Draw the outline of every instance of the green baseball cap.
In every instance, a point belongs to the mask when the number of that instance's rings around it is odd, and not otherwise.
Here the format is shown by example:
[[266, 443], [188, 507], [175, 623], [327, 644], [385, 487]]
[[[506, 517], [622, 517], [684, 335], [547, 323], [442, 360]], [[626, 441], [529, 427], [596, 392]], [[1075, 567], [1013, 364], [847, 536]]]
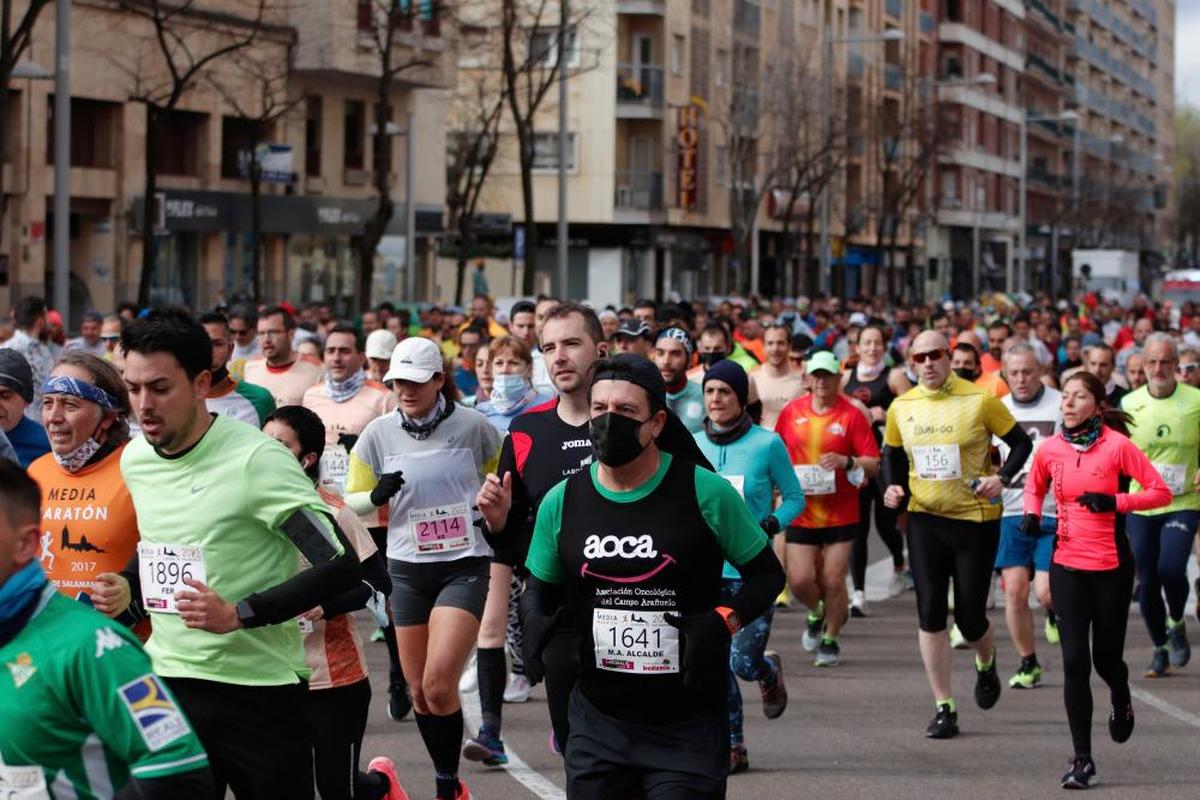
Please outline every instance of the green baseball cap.
[[838, 360], [832, 352], [826, 350], [822, 350], [811, 355], [806, 361], [806, 372], [811, 375], [818, 371], [825, 371], [833, 374], [837, 374], [841, 371]]

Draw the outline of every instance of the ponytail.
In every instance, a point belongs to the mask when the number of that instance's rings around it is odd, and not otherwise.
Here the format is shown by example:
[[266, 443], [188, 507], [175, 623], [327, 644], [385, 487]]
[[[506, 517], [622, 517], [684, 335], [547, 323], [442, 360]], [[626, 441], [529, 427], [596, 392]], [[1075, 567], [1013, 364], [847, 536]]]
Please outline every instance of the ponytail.
[[1105, 401], [1101, 406], [1099, 411], [1103, 424], [1113, 430], [1127, 437], [1130, 435], [1129, 426], [1132, 422], [1132, 417], [1126, 412], [1119, 408], [1109, 407]]

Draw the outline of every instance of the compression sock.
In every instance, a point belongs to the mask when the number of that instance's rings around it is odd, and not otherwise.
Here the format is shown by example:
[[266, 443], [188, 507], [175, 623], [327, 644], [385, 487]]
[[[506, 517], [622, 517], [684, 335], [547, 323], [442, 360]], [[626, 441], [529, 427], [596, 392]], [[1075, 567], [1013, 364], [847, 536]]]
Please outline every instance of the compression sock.
[[503, 647], [489, 648], [479, 647], [477, 651], [478, 686], [480, 699], [483, 727], [491, 729], [498, 738], [501, 729], [502, 717], [503, 696], [507, 681], [505, 652]]
[[440, 800], [454, 800], [458, 787], [458, 771], [460, 759], [460, 749], [463, 736], [463, 717], [461, 709], [447, 715], [415, 714], [417, 724], [424, 742], [433, 762], [436, 775], [437, 791], [436, 797]]
[[944, 706], [952, 713], [956, 712], [956, 701], [952, 698], [949, 697], [936, 700], [935, 704], [935, 708], [939, 709]]

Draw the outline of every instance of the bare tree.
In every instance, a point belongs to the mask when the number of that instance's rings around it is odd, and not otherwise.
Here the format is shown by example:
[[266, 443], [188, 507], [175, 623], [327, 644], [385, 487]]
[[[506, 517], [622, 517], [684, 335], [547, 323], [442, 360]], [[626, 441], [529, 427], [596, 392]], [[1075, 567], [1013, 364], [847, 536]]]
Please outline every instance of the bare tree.
[[262, 228], [262, 188], [264, 172], [260, 148], [274, 133], [276, 124], [294, 110], [305, 99], [290, 90], [293, 47], [289, 45], [287, 58], [282, 61], [255, 56], [246, 51], [231, 56], [242, 87], [248, 84], [254, 88], [252, 93], [239, 92], [220, 77], [210, 76], [211, 83], [229, 106], [245, 123], [240, 141], [225, 144], [235, 144], [244, 163], [251, 190], [251, 240], [252, 250], [251, 283], [254, 299], [261, 301], [265, 296], [262, 278], [263, 245]]
[[[448, 8], [433, 3], [428, 8], [430, 13], [421, 15], [415, 2], [402, 3], [395, 0], [374, 0], [369, 7], [370, 19], [366, 21], [376, 65], [372, 119], [372, 181], [377, 197], [377, 204], [359, 239], [359, 264], [357, 294], [364, 307], [370, 303], [376, 250], [395, 212], [395, 203], [391, 196], [394, 124], [392, 120], [392, 99], [400, 78], [408, 73], [437, 66], [437, 51], [426, 46], [425, 36], [438, 36]], [[414, 270], [416, 265], [407, 264], [405, 269]], [[414, 198], [405, 198], [406, 203], [412, 203]], [[411, 137], [414, 133], [408, 130], [405, 135]]]
[[1174, 169], [1176, 200], [1176, 216], [1172, 223], [1177, 259], [1185, 260], [1189, 265], [1195, 262], [1200, 244], [1200, 111], [1189, 107], [1177, 111], [1175, 123], [1176, 131], [1176, 159]]
[[[240, 0], [238, 13], [214, 11], [197, 0], [113, 0], [116, 11], [131, 18], [136, 24], [123, 24], [126, 47], [109, 51], [109, 60], [131, 80], [130, 100], [144, 104], [146, 112], [145, 180], [143, 202], [143, 261], [138, 288], [138, 305], [149, 305], [151, 284], [157, 265], [158, 233], [155, 229], [155, 201], [161, 144], [162, 122], [218, 61], [254, 45], [265, 32], [286, 38], [290, 31], [267, 21], [272, 9], [269, 0]], [[136, 23], [148, 30], [143, 36]]]
[[[477, 240], [478, 227], [476, 213], [485, 183], [498, 152], [500, 123], [507, 97], [493, 79], [500, 74], [483, 61], [472, 78], [458, 83], [451, 106], [447, 153], [447, 207], [450, 229], [455, 232], [456, 262], [455, 303], [462, 304], [467, 263]], [[476, 42], [467, 37], [466, 30], [459, 40], [461, 45], [472, 50], [481, 60], [485, 59], [491, 43], [486, 40]], [[487, 32], [484, 28], [481, 32], [485, 38]]]
[[[7, 139], [10, 108], [10, 98], [7, 89], [12, 80], [13, 69], [31, 45], [34, 27], [42, 11], [48, 4], [50, 0], [29, 0], [22, 11], [13, 7], [20, 5], [11, 0], [0, 0], [0, 86], [5, 87], [0, 93], [0, 158], [7, 156], [9, 143]], [[5, 212], [7, 195], [0, 186], [0, 217]], [[0, 229], [0, 241], [4, 232]], [[29, 147], [30, 143], [26, 141], [25, 146]]]

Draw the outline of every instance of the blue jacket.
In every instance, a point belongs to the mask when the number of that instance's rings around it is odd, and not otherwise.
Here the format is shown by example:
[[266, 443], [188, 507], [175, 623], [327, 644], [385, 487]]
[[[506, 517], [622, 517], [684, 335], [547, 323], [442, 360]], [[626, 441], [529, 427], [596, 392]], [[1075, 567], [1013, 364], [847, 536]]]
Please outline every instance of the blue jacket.
[[[769, 515], [774, 516], [783, 529], [805, 509], [805, 499], [783, 440], [775, 433], [755, 425], [741, 438], [727, 445], [718, 445], [712, 442], [703, 431], [693, 434], [701, 451], [723, 477], [741, 476], [743, 480], [743, 497], [754, 518], [761, 521]], [[726, 562], [723, 575], [728, 578], [739, 578], [736, 568]], [[780, 492], [782, 501], [778, 509], [773, 509], [774, 489]]]

